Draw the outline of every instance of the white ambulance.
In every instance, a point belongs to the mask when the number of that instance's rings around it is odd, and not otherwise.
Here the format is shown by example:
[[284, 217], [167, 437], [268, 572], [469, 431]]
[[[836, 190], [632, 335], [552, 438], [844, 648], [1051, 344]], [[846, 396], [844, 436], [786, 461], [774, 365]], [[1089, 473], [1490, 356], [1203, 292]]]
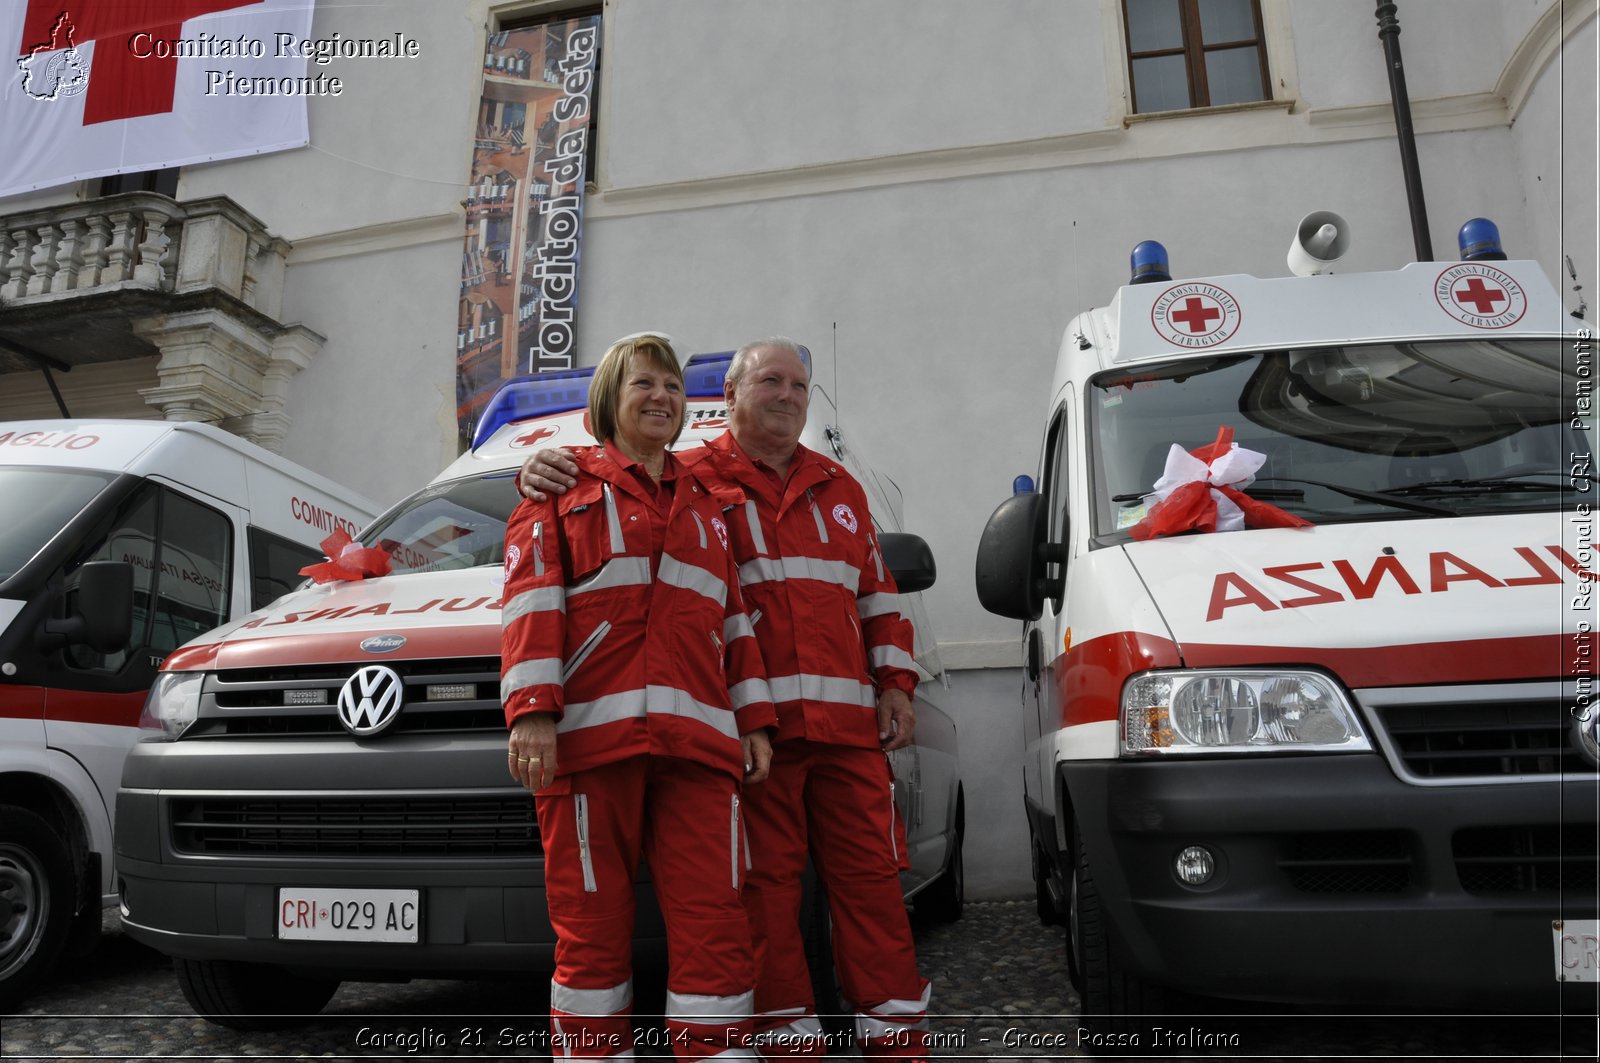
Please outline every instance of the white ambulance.
[[[592, 444], [584, 410], [592, 367], [511, 381], [489, 403], [470, 451], [371, 525], [361, 542], [384, 555], [387, 574], [312, 585], [169, 656], [146, 710], [147, 736], [127, 758], [120, 790], [116, 850], [125, 929], [130, 935], [173, 956], [180, 985], [197, 1012], [226, 1026], [252, 1027], [262, 1015], [316, 1012], [343, 981], [509, 975], [552, 970], [554, 936], [543, 899], [543, 862], [531, 795], [505, 772], [506, 727], [499, 694], [504, 527], [518, 500], [515, 472], [536, 449]], [[901, 882], [922, 913], [959, 918], [963, 901], [962, 808], [953, 720], [940, 708], [942, 671], [919, 593], [935, 577], [933, 557], [921, 538], [901, 533], [900, 494], [848, 445], [827, 394], [813, 385], [804, 444], [846, 467], [865, 487], [884, 553], [916, 630], [915, 657], [920, 670], [915, 745], [893, 754], [897, 806], [907, 826], [909, 867]], [[697, 356], [686, 365], [687, 419], [680, 450], [721, 434], [727, 427], [722, 385], [733, 352]], [[665, 934], [646, 878], [637, 887], [636, 954], [661, 954]], [[818, 978], [831, 978], [824, 931], [814, 943]], [[822, 903], [807, 911], [813, 925], [827, 926]]]
[[141, 706], [166, 654], [206, 630], [263, 606], [303, 581], [298, 569], [323, 559], [317, 544], [337, 529], [354, 535], [377, 511], [368, 501], [251, 443], [208, 425], [152, 421], [52, 420], [0, 423], [0, 1012], [36, 985], [64, 950], [89, 947], [100, 929], [102, 906], [116, 903], [112, 854], [113, 814], [124, 754], [138, 737]]
[[1037, 488], [1028, 477], [992, 517], [979, 544], [976, 584], [985, 608], [1025, 623], [1026, 805], [1041, 918], [1068, 923], [1068, 968], [1089, 1016], [1125, 1016], [1173, 1007], [1172, 991], [1245, 1000], [1551, 1010], [1596, 987], [1597, 768], [1594, 634], [1594, 359], [1589, 330], [1565, 308], [1535, 262], [1505, 261], [1478, 218], [1464, 228], [1464, 260], [1421, 262], [1384, 274], [1330, 272], [1348, 234], [1329, 213], [1304, 221], [1289, 256], [1298, 276], [1171, 279], [1161, 253], [1141, 244], [1133, 283], [1066, 326], [1045, 415]]

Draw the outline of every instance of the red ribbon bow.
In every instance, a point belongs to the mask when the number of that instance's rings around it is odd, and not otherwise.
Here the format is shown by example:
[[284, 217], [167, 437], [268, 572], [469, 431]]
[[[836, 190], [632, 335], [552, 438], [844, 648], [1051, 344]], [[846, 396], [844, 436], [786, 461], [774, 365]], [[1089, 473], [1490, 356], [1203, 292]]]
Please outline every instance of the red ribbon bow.
[[1175, 443], [1168, 455], [1166, 470], [1147, 499], [1155, 498], [1144, 518], [1129, 530], [1136, 541], [1194, 531], [1239, 530], [1243, 528], [1312, 527], [1312, 523], [1270, 504], [1247, 496], [1242, 489], [1254, 481], [1254, 474], [1265, 462], [1265, 456], [1239, 447], [1233, 441], [1233, 429], [1223, 425], [1214, 442], [1185, 453]]
[[301, 568], [300, 574], [320, 583], [339, 581], [358, 581], [366, 578], [387, 575], [391, 570], [391, 557], [386, 550], [359, 546], [342, 528], [332, 533], [319, 544], [330, 560]]

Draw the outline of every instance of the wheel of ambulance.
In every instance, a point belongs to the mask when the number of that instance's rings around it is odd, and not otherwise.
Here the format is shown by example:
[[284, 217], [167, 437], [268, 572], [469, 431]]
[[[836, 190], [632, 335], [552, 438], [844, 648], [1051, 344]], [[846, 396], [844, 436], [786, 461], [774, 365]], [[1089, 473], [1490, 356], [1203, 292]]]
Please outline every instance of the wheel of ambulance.
[[27, 993], [37, 988], [58, 960], [73, 918], [75, 888], [72, 860], [67, 842], [49, 822], [26, 808], [0, 804], [0, 1012], [7, 1011]]
[[1071, 981], [1079, 995], [1084, 1025], [1114, 1033], [1138, 1029], [1140, 1016], [1160, 1013], [1166, 1005], [1164, 990], [1125, 970], [1119, 956], [1119, 947], [1108, 927], [1079, 830], [1074, 822], [1073, 856], [1068, 913], [1067, 958]]
[[184, 996], [197, 1014], [216, 1024], [239, 1030], [261, 1030], [280, 1025], [287, 1020], [320, 1012], [340, 987], [337, 979], [300, 976], [275, 966], [227, 961], [205, 961], [176, 958], [174, 966]]
[[915, 900], [915, 911], [922, 916], [937, 922], [946, 923], [960, 920], [964, 912], [964, 792], [958, 785], [953, 848], [944, 870]]

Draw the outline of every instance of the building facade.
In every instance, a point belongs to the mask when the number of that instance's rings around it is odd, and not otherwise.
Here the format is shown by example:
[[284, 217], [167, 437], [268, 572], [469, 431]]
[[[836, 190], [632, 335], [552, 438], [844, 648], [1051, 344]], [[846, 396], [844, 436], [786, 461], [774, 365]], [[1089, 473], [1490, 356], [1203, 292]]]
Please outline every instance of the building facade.
[[[969, 881], [976, 895], [1027, 889], [1027, 849], [1021, 812], [1018, 630], [979, 609], [971, 579], [974, 545], [988, 513], [1038, 461], [1038, 401], [1067, 320], [1125, 284], [1129, 249], [1147, 237], [1167, 244], [1175, 277], [1228, 273], [1280, 276], [1295, 223], [1312, 210], [1336, 210], [1352, 223], [1344, 270], [1392, 269], [1416, 258], [1374, 5], [1347, 0], [607, 0], [601, 5], [548, 0], [392, 0], [380, 5], [317, 5], [312, 35], [360, 40], [403, 34], [420, 44], [410, 58], [335, 58], [312, 69], [340, 79], [340, 94], [311, 98], [309, 148], [184, 168], [145, 191], [104, 197], [98, 181], [0, 200], [0, 420], [56, 415], [197, 418], [222, 424], [385, 503], [417, 487], [459, 452], [457, 356], [514, 326], [490, 299], [461, 309], [464, 273], [493, 284], [507, 227], [527, 204], [512, 167], [473, 163], [483, 128], [513, 96], [484, 66], [538, 82], [538, 64], [494, 44], [496, 34], [548, 20], [598, 15], [601, 41], [574, 328], [578, 363], [591, 365], [613, 338], [647, 328], [669, 332], [683, 351], [725, 350], [749, 339], [785, 333], [812, 348], [817, 382], [838, 402], [845, 431], [903, 488], [907, 523], [933, 546], [942, 580], [927, 596], [953, 686], [969, 800]], [[1594, 0], [1403, 0], [1397, 12], [1434, 258], [1453, 260], [1459, 223], [1480, 214], [1497, 220], [1511, 258], [1536, 258], [1560, 287], [1596, 291], [1596, 5]]]

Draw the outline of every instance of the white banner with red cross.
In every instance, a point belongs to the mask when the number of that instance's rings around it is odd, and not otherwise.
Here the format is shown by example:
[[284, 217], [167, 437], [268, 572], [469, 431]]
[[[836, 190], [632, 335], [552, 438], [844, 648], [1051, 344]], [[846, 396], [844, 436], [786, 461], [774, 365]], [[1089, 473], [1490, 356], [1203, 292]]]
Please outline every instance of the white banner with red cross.
[[0, 81], [0, 197], [106, 175], [167, 168], [303, 146], [308, 143], [307, 96], [318, 93], [307, 74], [307, 47], [315, 0], [0, 0], [0, 50], [10, 59]]

